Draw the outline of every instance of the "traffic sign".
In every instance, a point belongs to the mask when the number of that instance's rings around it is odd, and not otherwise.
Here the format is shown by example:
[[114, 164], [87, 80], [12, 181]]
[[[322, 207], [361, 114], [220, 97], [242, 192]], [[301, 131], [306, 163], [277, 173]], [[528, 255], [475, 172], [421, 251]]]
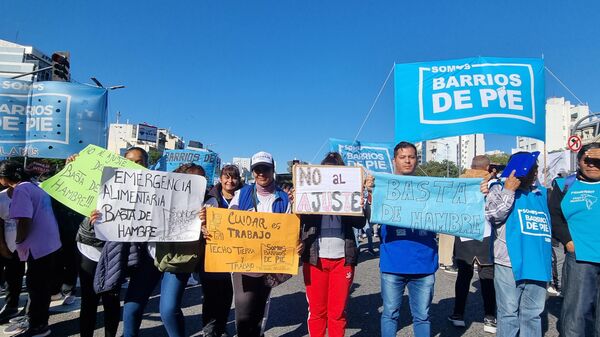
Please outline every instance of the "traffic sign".
[[582, 142], [579, 136], [575, 135], [573, 135], [568, 139], [568, 143], [567, 145], [570, 150], [574, 152], [578, 152], [581, 148], [582, 146]]

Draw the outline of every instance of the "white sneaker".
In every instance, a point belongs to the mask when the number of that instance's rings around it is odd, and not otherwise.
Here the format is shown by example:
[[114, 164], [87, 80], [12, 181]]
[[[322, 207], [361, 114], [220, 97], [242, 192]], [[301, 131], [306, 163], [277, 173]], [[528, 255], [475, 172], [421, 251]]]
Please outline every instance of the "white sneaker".
[[25, 331], [29, 328], [29, 324], [27, 319], [25, 319], [25, 320], [14, 323], [7, 326], [3, 331], [4, 334], [12, 335], [20, 333]]
[[552, 296], [560, 296], [561, 293], [553, 286], [549, 286], [547, 289], [548, 294]]

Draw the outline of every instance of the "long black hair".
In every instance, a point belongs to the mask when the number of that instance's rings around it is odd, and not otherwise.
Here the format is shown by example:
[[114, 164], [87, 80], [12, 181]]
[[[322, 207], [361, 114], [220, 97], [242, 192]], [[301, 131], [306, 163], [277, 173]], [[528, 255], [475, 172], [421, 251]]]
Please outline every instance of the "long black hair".
[[25, 170], [22, 164], [18, 162], [14, 161], [7, 160], [0, 162], [0, 176], [8, 179], [14, 182], [30, 181], [30, 176]]

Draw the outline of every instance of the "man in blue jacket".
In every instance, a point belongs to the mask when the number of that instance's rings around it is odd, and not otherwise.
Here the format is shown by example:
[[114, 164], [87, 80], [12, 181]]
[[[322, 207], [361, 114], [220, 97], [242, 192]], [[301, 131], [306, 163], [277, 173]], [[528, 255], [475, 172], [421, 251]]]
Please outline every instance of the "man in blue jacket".
[[[381, 337], [396, 337], [404, 289], [408, 287], [409, 303], [413, 319], [413, 329], [416, 337], [429, 337], [431, 325], [429, 311], [433, 295], [435, 279], [435, 273], [438, 267], [438, 250], [434, 232], [396, 227], [383, 224], [381, 228], [380, 262], [381, 280], [381, 293], [383, 300], [383, 312], [381, 318]], [[395, 146], [393, 159], [395, 174], [402, 175], [414, 175], [417, 164], [417, 150], [413, 144], [406, 142], [400, 142]], [[373, 176], [367, 179], [367, 186], [374, 186]]]

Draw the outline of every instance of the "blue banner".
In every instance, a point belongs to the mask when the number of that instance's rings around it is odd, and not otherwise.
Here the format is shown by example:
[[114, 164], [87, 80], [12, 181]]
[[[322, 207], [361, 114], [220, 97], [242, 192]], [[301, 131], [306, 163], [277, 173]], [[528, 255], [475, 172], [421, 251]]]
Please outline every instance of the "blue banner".
[[171, 172], [173, 171], [183, 164], [192, 163], [202, 166], [206, 172], [207, 186], [211, 186], [216, 183], [220, 173], [220, 159], [217, 153], [209, 150], [201, 149], [186, 149], [182, 150], [165, 150], [163, 155], [151, 169], [155, 170]]
[[484, 198], [479, 186], [482, 179], [468, 178], [445, 178], [409, 176], [375, 173], [375, 185], [373, 193], [371, 223], [377, 223], [419, 230], [424, 230], [479, 240], [483, 239], [485, 226], [484, 207]]
[[12, 79], [0, 78], [0, 156], [13, 157], [22, 156], [46, 158], [66, 158], [70, 155], [77, 153], [85, 147], [90, 144], [106, 147], [107, 89], [73, 83], [53, 81], [33, 82]]
[[394, 156], [393, 151], [394, 146], [390, 143], [369, 143], [357, 141], [353, 142], [349, 140], [336, 139], [330, 138], [330, 151], [336, 152], [340, 153], [346, 165], [351, 166], [359, 165], [370, 171], [374, 172], [393, 173], [393, 166], [392, 161]]
[[395, 136], [397, 141], [405, 140], [411, 142], [461, 135], [481, 133], [491, 133], [530, 137], [545, 141], [545, 88], [543, 59], [489, 58], [478, 57], [474, 58], [395, 65]]

